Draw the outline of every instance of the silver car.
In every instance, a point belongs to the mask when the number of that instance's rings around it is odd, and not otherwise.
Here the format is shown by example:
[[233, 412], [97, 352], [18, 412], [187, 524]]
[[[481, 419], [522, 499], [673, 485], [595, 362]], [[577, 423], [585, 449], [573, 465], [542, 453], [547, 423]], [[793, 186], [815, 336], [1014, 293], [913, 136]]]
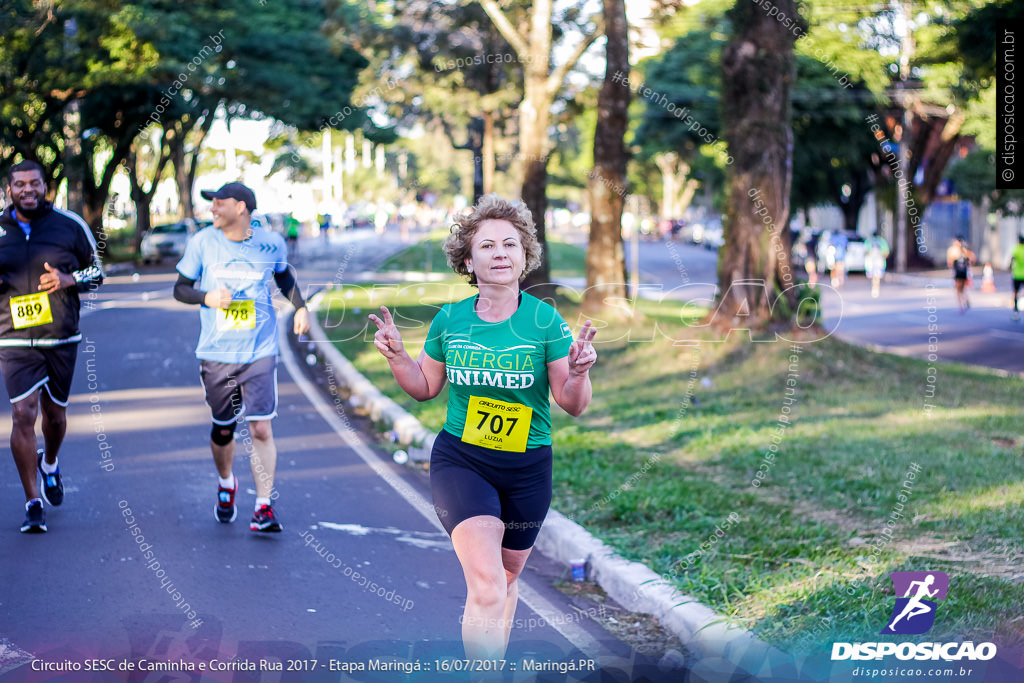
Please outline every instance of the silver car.
[[140, 247], [142, 262], [147, 263], [158, 263], [165, 258], [180, 258], [184, 253], [186, 243], [198, 229], [197, 223], [191, 219], [185, 219], [178, 222], [153, 226], [144, 236]]

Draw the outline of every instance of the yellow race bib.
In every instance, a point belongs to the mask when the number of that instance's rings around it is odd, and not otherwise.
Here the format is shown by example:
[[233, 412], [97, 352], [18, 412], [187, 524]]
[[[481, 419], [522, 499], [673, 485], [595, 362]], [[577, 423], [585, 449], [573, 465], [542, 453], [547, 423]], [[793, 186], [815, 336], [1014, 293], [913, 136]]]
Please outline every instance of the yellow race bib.
[[41, 293], [10, 298], [13, 325], [16, 330], [51, 323], [53, 319], [47, 293]]
[[470, 396], [464, 429], [461, 440], [467, 443], [503, 451], [518, 452], [526, 451], [533, 409], [522, 404], [505, 402], [493, 399]]
[[247, 330], [254, 329], [255, 325], [255, 300], [233, 300], [227, 309], [217, 309], [217, 330]]

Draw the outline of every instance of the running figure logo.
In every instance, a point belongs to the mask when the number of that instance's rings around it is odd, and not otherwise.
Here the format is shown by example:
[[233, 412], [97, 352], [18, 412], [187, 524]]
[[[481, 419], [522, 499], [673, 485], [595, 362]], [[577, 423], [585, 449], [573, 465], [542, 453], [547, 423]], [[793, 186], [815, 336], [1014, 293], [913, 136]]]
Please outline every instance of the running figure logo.
[[895, 634], [914, 635], [926, 633], [933, 626], [937, 604], [934, 600], [944, 600], [948, 591], [949, 579], [945, 573], [938, 571], [928, 572], [894, 572], [889, 575], [893, 581], [897, 598], [889, 625], [880, 633], [885, 634]]

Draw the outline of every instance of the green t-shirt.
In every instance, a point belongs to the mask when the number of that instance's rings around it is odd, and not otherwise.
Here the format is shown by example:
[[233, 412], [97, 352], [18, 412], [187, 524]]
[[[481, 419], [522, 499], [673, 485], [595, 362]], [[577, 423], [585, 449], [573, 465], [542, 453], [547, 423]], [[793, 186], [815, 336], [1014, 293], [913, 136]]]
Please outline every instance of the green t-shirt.
[[509, 319], [496, 323], [485, 322], [475, 312], [476, 296], [444, 305], [432, 321], [424, 348], [429, 357], [446, 365], [446, 375], [450, 385], [445, 430], [464, 441], [504, 451], [516, 452], [551, 444], [551, 427], [547, 363], [567, 356], [573, 339], [571, 329], [554, 307], [526, 293], [522, 293], [519, 307]]
[[1013, 257], [1012, 279], [1024, 280], [1024, 245], [1018, 244], [1012, 253]]

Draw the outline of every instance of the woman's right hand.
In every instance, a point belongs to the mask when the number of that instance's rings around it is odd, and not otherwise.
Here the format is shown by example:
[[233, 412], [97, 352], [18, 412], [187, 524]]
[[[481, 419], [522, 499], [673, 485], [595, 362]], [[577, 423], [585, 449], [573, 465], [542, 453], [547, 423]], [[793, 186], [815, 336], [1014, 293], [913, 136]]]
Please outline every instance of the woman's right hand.
[[388, 309], [382, 305], [381, 310], [382, 318], [370, 313], [369, 319], [374, 322], [378, 329], [374, 337], [374, 344], [384, 357], [391, 360], [404, 353], [404, 347], [401, 335]]

